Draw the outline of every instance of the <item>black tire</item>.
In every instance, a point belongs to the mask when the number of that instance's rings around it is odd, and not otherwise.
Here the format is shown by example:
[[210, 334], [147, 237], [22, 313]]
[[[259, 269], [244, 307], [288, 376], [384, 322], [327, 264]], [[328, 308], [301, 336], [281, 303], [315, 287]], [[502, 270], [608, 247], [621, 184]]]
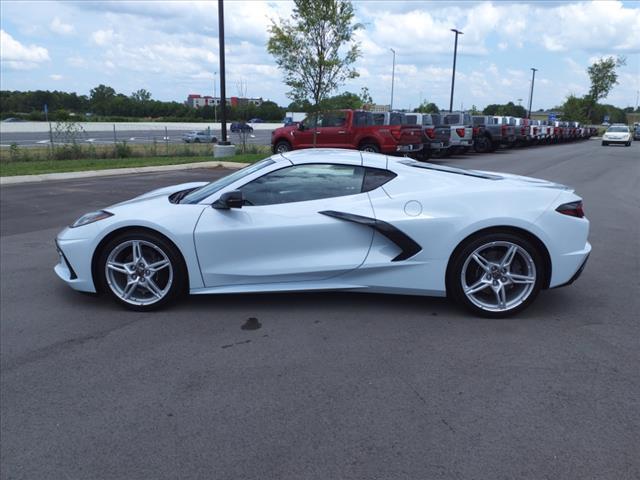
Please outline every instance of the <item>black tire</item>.
[[[174, 301], [179, 297], [188, 292], [188, 275], [186, 266], [180, 253], [173, 243], [161, 235], [147, 230], [129, 230], [109, 240], [101, 249], [96, 259], [95, 275], [99, 292], [105, 292], [118, 303], [131, 310], [138, 311], [149, 311], [161, 308]], [[146, 245], [152, 244], [165, 255], [170, 263], [172, 274], [171, 285], [163, 288], [167, 292], [159, 299], [146, 304], [131, 303], [123, 299], [116, 293], [117, 287], [112, 287], [107, 276], [107, 261], [112, 253], [122, 245], [132, 241], [144, 242], [143, 251], [146, 257], [158, 252]], [[161, 276], [169, 277], [168, 268], [149, 275], [159, 287], [163, 284]], [[142, 283], [134, 291], [152, 296], [149, 292], [145, 292]], [[118, 272], [123, 281], [128, 281], [129, 276]], [[127, 249], [123, 248], [121, 255], [128, 255]], [[151, 257], [146, 260], [153, 260]]]
[[284, 153], [292, 150], [291, 144], [288, 141], [284, 140], [280, 140], [274, 145], [273, 152], [276, 153]]
[[199, 138], [196, 138], [194, 141], [194, 143], [201, 143]]
[[625, 145], [626, 147], [630, 147], [631, 145], [631, 141], [627, 142]]
[[358, 149], [362, 151], [373, 153], [380, 153], [380, 147], [376, 144], [372, 142], [365, 142], [361, 144], [360, 145]]
[[601, 146], [608, 146], [608, 142], [602, 141]]
[[475, 139], [473, 143], [473, 147], [475, 152], [480, 153], [486, 153], [490, 150], [491, 146], [491, 142], [486, 136], [482, 136], [480, 137]]
[[[448, 296], [475, 314], [481, 316], [489, 318], [504, 318], [514, 315], [528, 307], [535, 299], [542, 288], [546, 277], [545, 265], [542, 254], [534, 244], [525, 237], [514, 233], [494, 231], [473, 236], [468, 239], [455, 250], [450, 260], [447, 272], [447, 290]], [[473, 302], [464, 292], [463, 285], [463, 269], [467, 263], [465, 274], [471, 277], [479, 275], [479, 282], [485, 275], [484, 270], [475, 261], [470, 258], [473, 253], [484, 246], [498, 242], [515, 245], [527, 253], [534, 266], [535, 280], [530, 287], [519, 283], [514, 283], [503, 286], [507, 300], [516, 302], [507, 309], [497, 310], [486, 309]], [[521, 269], [517, 271], [511, 271], [512, 266], [509, 266], [509, 273], [497, 275], [506, 275], [517, 274], [529, 265], [518, 249], [517, 257], [513, 261], [513, 269]], [[490, 303], [492, 295], [499, 296], [493, 290], [493, 285], [499, 285], [506, 277], [496, 278], [492, 277], [489, 281], [492, 285], [488, 285], [485, 289], [477, 292], [487, 296]], [[508, 248], [499, 243], [494, 247], [488, 246], [487, 255], [491, 253], [493, 247], [498, 262], [502, 254], [502, 248]], [[517, 294], [521, 288], [525, 295], [519, 304]], [[511, 300], [507, 299], [510, 293], [514, 295]], [[475, 278], [469, 278], [471, 283]], [[475, 267], [476, 272], [472, 271]]]

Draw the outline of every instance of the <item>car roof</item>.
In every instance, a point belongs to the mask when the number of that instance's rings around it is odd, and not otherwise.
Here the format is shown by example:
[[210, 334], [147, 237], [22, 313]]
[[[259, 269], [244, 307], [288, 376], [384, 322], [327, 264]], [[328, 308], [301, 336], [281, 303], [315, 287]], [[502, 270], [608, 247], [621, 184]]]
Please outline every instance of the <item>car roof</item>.
[[289, 151], [281, 155], [295, 165], [299, 164], [316, 163], [335, 163], [349, 165], [360, 165], [375, 168], [387, 168], [388, 162], [387, 155], [365, 152], [361, 152], [357, 150], [353, 150], [332, 148], [312, 148], [310, 149], [305, 149]]

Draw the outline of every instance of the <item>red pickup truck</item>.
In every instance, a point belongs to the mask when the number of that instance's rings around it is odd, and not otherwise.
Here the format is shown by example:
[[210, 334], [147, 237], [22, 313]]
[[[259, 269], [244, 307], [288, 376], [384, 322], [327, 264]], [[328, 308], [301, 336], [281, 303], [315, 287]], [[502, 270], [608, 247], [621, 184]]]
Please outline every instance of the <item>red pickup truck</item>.
[[[274, 153], [281, 153], [295, 149], [314, 148], [314, 131], [316, 136], [315, 147], [325, 147], [355, 149], [372, 152], [391, 154], [410, 154], [422, 150], [422, 132], [420, 126], [399, 125], [375, 125], [371, 112], [356, 110], [339, 110], [318, 114], [315, 129], [312, 115], [298, 124], [279, 128], [272, 132], [271, 145]], [[399, 124], [403, 115], [397, 115]]]

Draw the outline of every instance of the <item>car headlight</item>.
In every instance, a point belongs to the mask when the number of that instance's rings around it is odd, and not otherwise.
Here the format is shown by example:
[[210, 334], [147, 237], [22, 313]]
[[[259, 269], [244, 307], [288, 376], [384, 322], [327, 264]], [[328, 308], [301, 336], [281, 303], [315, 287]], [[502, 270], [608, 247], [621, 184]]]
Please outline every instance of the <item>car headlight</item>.
[[106, 211], [101, 210], [87, 213], [78, 218], [74, 223], [70, 225], [70, 228], [74, 228], [82, 226], [93, 223], [97, 221], [105, 219], [113, 215], [114, 214]]

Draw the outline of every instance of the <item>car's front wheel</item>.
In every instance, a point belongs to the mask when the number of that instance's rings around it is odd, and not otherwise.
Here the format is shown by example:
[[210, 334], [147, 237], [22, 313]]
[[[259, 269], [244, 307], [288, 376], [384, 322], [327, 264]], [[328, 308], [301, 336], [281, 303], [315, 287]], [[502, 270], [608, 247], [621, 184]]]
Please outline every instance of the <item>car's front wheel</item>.
[[500, 318], [512, 315], [524, 309], [535, 299], [542, 287], [545, 275], [542, 257], [536, 246], [524, 237], [510, 233], [496, 232], [473, 237], [457, 250], [448, 271], [447, 288], [452, 297], [464, 306], [479, 315], [494, 318]]
[[165, 305], [185, 291], [187, 279], [186, 268], [181, 256], [174, 245], [162, 236], [147, 231], [131, 231], [117, 236], [109, 241], [101, 251], [97, 263], [103, 288], [119, 303], [133, 310], [144, 311], [155, 309]]

